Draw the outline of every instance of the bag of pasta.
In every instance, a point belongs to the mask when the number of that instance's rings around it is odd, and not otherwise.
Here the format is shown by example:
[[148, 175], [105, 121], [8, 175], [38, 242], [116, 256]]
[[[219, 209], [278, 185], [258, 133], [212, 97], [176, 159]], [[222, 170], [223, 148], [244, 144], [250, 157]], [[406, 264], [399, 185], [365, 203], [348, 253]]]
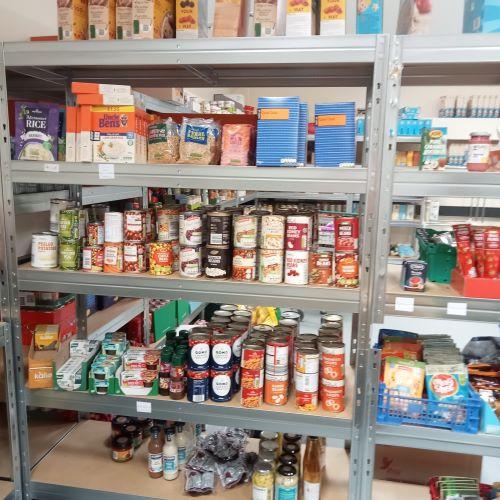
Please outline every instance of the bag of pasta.
[[188, 164], [194, 164], [209, 165], [218, 164], [219, 156], [219, 146], [220, 132], [218, 123], [212, 119], [192, 118], [188, 118], [184, 117], [181, 128], [179, 153], [181, 154], [177, 163]]
[[176, 163], [179, 158], [179, 138], [178, 125], [171, 118], [148, 125], [148, 163], [162, 163], [167, 164]]

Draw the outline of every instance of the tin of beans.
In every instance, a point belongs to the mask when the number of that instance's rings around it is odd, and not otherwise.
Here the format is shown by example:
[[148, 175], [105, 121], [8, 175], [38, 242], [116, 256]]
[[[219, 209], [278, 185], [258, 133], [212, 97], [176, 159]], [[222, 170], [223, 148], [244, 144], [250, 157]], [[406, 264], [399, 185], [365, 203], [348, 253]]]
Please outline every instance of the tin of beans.
[[104, 227], [103, 222], [97, 221], [95, 222], [89, 222], [87, 225], [87, 242], [89, 246], [104, 245]]
[[334, 259], [334, 278], [336, 287], [349, 288], [355, 288], [359, 286], [359, 268], [358, 253], [336, 253]]
[[181, 213], [179, 217], [179, 240], [181, 245], [186, 246], [199, 246], [203, 243], [202, 214], [200, 211], [186, 211], [188, 212]]
[[82, 270], [86, 272], [103, 272], [104, 266], [104, 247], [101, 245], [95, 245], [93, 246], [87, 246], [82, 249]]
[[256, 408], [261, 406], [263, 401], [263, 397], [264, 389], [262, 388], [247, 388], [243, 387], [243, 373], [241, 379], [242, 383], [240, 403], [242, 407], [251, 408]]
[[179, 239], [179, 209], [174, 207], [170, 208], [160, 209], [156, 210], [156, 221], [158, 241], [170, 241]]
[[214, 335], [211, 340], [210, 365], [211, 368], [217, 370], [230, 370], [233, 365], [233, 360], [232, 347], [233, 339], [231, 334], [223, 333], [218, 335]]
[[233, 243], [235, 248], [240, 249], [254, 249], [257, 247], [258, 217], [255, 215], [234, 215], [233, 232]]
[[267, 372], [265, 373], [264, 392], [264, 402], [267, 404], [279, 406], [284, 405], [288, 402], [288, 373], [276, 374]]
[[316, 411], [318, 407], [318, 392], [306, 392], [300, 391], [296, 389], [295, 395], [296, 403], [296, 407], [299, 411], [308, 412]]
[[189, 335], [189, 344], [188, 367], [189, 370], [203, 371], [209, 369], [210, 361], [210, 338], [209, 334], [203, 333], [193, 333]]
[[222, 211], [214, 211], [207, 214], [208, 241], [207, 240], [208, 245], [219, 245], [226, 246], [230, 244], [231, 240], [231, 216], [230, 212]]
[[333, 250], [335, 243], [335, 221], [336, 215], [330, 212], [319, 212], [317, 215], [317, 242], [319, 246], [332, 248]]
[[59, 268], [62, 270], [77, 270], [79, 266], [79, 240], [64, 239], [60, 239], [59, 244]]
[[295, 371], [302, 373], [318, 373], [319, 371], [320, 357], [318, 349], [310, 348], [300, 348], [296, 350], [295, 363]]
[[286, 218], [281, 215], [263, 215], [261, 221], [260, 248], [271, 250], [283, 250], [285, 242], [285, 226]]
[[295, 284], [306, 285], [308, 282], [309, 252], [305, 251], [286, 251], [285, 256], [285, 276], [284, 281], [288, 284]]
[[357, 216], [345, 216], [335, 218], [335, 251], [340, 253], [345, 252], [354, 252], [358, 250], [359, 244], [359, 220]]
[[266, 283], [282, 283], [283, 279], [283, 260], [284, 254], [283, 250], [275, 250], [259, 249], [259, 281]]
[[63, 239], [77, 240], [81, 237], [80, 232], [79, 209], [75, 208], [73, 209], [69, 209], [61, 210], [59, 216], [59, 237]]
[[143, 210], [126, 210], [123, 217], [124, 223], [124, 237], [125, 241], [146, 241], [146, 212]]
[[263, 346], [253, 343], [248, 343], [244, 342], [242, 347], [241, 362], [242, 368], [253, 370], [263, 370], [264, 366], [265, 358], [265, 349]]
[[196, 247], [180, 247], [179, 259], [180, 275], [186, 277], [193, 278], [201, 276], [202, 272], [202, 266], [201, 247], [200, 246]]
[[305, 215], [292, 215], [287, 217], [286, 222], [286, 229], [285, 246], [287, 250], [298, 251], [304, 251], [309, 250], [312, 236], [312, 217]]
[[344, 379], [345, 351], [345, 345], [341, 342], [322, 340], [319, 343], [319, 348], [321, 361], [320, 366], [321, 378], [329, 380], [340, 380]]
[[49, 232], [42, 232], [32, 234], [31, 259], [31, 265], [36, 268], [45, 269], [57, 267], [58, 259], [58, 237], [56, 234]]
[[228, 370], [210, 370], [211, 381], [209, 395], [210, 393], [210, 399], [215, 402], [227, 402], [231, 400], [233, 392], [232, 391], [232, 369]]
[[232, 274], [232, 278], [236, 280], [245, 281], [253, 281], [256, 277], [256, 272], [257, 250], [254, 249], [233, 248]]
[[158, 276], [163, 276], [172, 274], [173, 270], [173, 252], [171, 243], [167, 242], [159, 242], [155, 243], [151, 243], [149, 249], [149, 260], [150, 274]]
[[124, 245], [124, 271], [127, 273], [143, 273], [146, 269], [146, 252], [144, 243], [136, 242], [125, 242]]
[[187, 371], [187, 399], [192, 402], [199, 403], [207, 401], [209, 397], [209, 392], [210, 382], [209, 371], [208, 370], [204, 371]]
[[320, 285], [331, 285], [333, 281], [332, 271], [333, 267], [333, 252], [310, 251], [309, 272], [309, 284]]
[[103, 268], [104, 272], [113, 273], [119, 273], [123, 272], [123, 243], [105, 243], [104, 248], [104, 264]]

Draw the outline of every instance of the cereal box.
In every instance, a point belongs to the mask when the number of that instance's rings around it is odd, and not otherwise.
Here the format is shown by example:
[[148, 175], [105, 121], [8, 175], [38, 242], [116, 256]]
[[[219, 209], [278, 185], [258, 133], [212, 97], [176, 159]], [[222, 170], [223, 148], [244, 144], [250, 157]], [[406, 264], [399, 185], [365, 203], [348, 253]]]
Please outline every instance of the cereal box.
[[88, 18], [89, 29], [88, 38], [94, 40], [106, 40], [115, 39], [116, 35], [116, 27], [115, 8], [116, 10], [115, 0], [89, 0], [88, 14], [89, 20]]
[[35, 351], [56, 350], [58, 349], [59, 341], [59, 326], [55, 324], [48, 324], [44, 325], [36, 325], [34, 335], [34, 347]]
[[133, 0], [132, 5], [133, 33], [133, 39], [174, 38], [174, 0]]
[[132, 4], [132, 0], [116, 0], [116, 38], [126, 40], [133, 38], [133, 21]]
[[66, 106], [66, 111], [66, 162], [76, 162], [76, 147], [77, 107]]
[[357, 34], [375, 34], [382, 33], [383, 7], [383, 0], [357, 0]]
[[255, 0], [254, 7], [254, 21], [255, 37], [267, 37], [276, 35], [278, 0]]
[[199, 4], [198, 0], [176, 0], [176, 38], [189, 39], [194, 39], [199, 37]]
[[286, 25], [286, 36], [292, 36], [296, 37], [303, 36], [311, 36], [313, 34], [313, 8], [311, 0], [287, 0]]
[[88, 0], [57, 0], [58, 26], [58, 38], [61, 40], [83, 40], [87, 38], [88, 12]]
[[345, 0], [321, 0], [320, 5], [320, 35], [324, 35], [328, 36], [333, 35], [344, 35], [346, 32], [346, 15], [345, 17], [346, 4]]

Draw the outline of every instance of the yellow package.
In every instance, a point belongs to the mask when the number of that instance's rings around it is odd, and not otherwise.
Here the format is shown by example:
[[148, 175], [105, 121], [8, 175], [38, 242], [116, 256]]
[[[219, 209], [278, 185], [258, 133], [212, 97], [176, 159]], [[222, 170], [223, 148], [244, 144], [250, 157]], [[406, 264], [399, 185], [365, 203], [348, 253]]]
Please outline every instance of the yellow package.
[[263, 324], [268, 325], [273, 327], [278, 325], [278, 320], [276, 314], [276, 309], [272, 307], [258, 306], [252, 311], [252, 315], [251, 324], [254, 325], [259, 324]]
[[420, 398], [422, 397], [425, 377], [425, 363], [417, 361], [392, 357], [385, 358], [384, 373], [384, 383], [387, 389], [397, 391], [398, 395]]
[[59, 342], [59, 326], [55, 324], [48, 324], [46, 325], [36, 325], [34, 335], [34, 347], [35, 351], [57, 350]]
[[174, 38], [174, 0], [133, 0], [132, 7], [133, 29], [133, 39], [145, 39]]
[[116, 10], [116, 0], [89, 0], [88, 15], [88, 19], [89, 29], [88, 38], [94, 40], [108, 40], [116, 38], [116, 20], [115, 16]]
[[87, 38], [88, 16], [88, 0], [58, 0], [57, 4], [58, 20], [58, 34], [59, 40], [83, 40]]

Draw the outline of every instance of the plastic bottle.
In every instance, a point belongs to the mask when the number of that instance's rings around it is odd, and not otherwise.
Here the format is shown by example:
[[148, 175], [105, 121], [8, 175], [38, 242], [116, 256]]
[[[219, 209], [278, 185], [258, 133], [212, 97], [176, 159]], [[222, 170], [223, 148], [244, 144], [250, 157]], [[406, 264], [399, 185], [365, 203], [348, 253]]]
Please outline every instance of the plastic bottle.
[[188, 440], [185, 432], [184, 431], [184, 422], [176, 422], [176, 434], [175, 439], [178, 451], [178, 466], [179, 470], [184, 469], [185, 464], [187, 460], [187, 448]]
[[178, 468], [178, 452], [174, 437], [175, 431], [173, 428], [170, 427], [165, 430], [165, 443], [163, 447], [163, 478], [168, 481], [175, 480], [178, 476], [179, 471]]
[[148, 466], [149, 476], [152, 478], [158, 478], [162, 477], [163, 473], [163, 444], [161, 436], [161, 429], [157, 426], [153, 426], [150, 430], [151, 436], [148, 447]]

